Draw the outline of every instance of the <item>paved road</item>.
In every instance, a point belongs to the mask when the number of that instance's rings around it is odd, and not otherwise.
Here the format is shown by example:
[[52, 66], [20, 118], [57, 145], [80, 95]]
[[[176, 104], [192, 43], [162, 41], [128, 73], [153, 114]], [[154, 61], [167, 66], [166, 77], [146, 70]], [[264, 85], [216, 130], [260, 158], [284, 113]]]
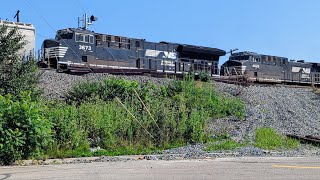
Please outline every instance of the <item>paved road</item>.
[[131, 162], [102, 163], [82, 164], [55, 165], [43, 166], [13, 167], [0, 167], [0, 180], [9, 179], [58, 179], [132, 179], [173, 179], [177, 180], [182, 179], [229, 179], [316, 179], [320, 179], [320, 157], [318, 158], [226, 158], [210, 160], [198, 160], [176, 161], [149, 161], [145, 160], [141, 161]]

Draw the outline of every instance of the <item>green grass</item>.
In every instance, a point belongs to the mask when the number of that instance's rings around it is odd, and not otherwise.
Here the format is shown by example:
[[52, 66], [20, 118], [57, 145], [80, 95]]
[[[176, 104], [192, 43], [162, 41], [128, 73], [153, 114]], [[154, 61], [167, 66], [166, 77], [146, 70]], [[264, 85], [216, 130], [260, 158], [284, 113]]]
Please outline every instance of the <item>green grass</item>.
[[268, 150], [288, 149], [293, 149], [298, 148], [300, 144], [299, 141], [295, 140], [296, 139], [289, 138], [278, 133], [273, 129], [271, 128], [259, 128], [261, 129], [257, 129], [255, 133], [255, 145], [256, 147]]
[[243, 142], [240, 143], [235, 141], [231, 139], [229, 134], [225, 133], [218, 136], [213, 139], [211, 139], [211, 142], [207, 143], [207, 145], [205, 149], [203, 150], [208, 151], [210, 151], [227, 150], [234, 150], [247, 145], [249, 144], [249, 141], [247, 140]]
[[94, 152], [91, 152], [89, 148], [87, 147], [80, 147], [73, 150], [67, 149], [55, 148], [48, 150], [44, 156], [36, 158], [39, 159], [56, 158], [60, 159], [69, 158], [92, 157], [103, 156], [112, 156], [133, 155], [145, 155], [157, 153], [161, 153], [162, 150], [169, 149], [179, 147], [186, 145], [187, 144], [173, 143], [165, 146], [165, 148], [151, 147], [148, 148], [142, 147], [127, 146], [117, 147], [113, 149], [101, 149]]

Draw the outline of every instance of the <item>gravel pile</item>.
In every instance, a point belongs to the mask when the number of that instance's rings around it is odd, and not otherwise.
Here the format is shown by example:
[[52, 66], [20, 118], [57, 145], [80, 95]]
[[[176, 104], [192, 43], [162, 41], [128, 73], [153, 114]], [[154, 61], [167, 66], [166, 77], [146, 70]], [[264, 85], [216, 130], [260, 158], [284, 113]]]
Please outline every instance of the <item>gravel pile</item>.
[[75, 75], [71, 75], [63, 73], [58, 73], [54, 70], [46, 70], [41, 72], [41, 77], [39, 87], [43, 92], [44, 97], [48, 99], [51, 99], [64, 98], [65, 94], [75, 85], [81, 82], [84, 82], [89, 81], [94, 82], [103, 80], [107, 78], [123, 78], [129, 80], [136, 80], [136, 81], [144, 83], [150, 81], [159, 85], [164, 84], [171, 80], [163, 78], [156, 78], [144, 76], [115, 76], [113, 75], [100, 73], [96, 74]]
[[261, 127], [271, 127], [283, 134], [292, 134], [304, 136], [311, 135], [316, 136], [320, 136], [320, 96], [312, 92], [312, 88], [297, 88], [282, 86], [268, 86], [264, 87], [256, 86], [252, 86], [244, 88], [239, 88], [238, 86], [220, 83], [215, 83], [219, 91], [223, 92], [239, 94], [239, 96], [246, 104], [247, 113], [245, 121], [239, 122], [235, 122], [229, 119], [218, 120], [212, 124], [212, 128], [224, 127], [234, 136], [243, 139], [246, 135], [252, 139], [254, 135], [254, 129]]

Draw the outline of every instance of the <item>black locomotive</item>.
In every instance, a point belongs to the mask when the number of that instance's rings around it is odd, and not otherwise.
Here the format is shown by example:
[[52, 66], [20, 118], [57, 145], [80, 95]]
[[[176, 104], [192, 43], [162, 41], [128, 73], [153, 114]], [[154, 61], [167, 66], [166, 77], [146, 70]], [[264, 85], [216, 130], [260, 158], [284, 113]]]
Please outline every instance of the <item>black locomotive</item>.
[[220, 49], [182, 44], [166, 42], [155, 43], [146, 41], [145, 39], [139, 39], [98, 33], [88, 30], [88, 26], [96, 19], [92, 15], [90, 24], [85, 15], [83, 20], [85, 25], [81, 28], [70, 28], [57, 31], [56, 39], [48, 39], [43, 42], [42, 51], [43, 52], [41, 64], [44, 66], [57, 69], [60, 71], [70, 71], [75, 69], [89, 72], [98, 69], [108, 70], [112, 71], [117, 69], [135, 71], [153, 71], [158, 72], [182, 74], [191, 70], [198, 71], [205, 71], [212, 74], [210, 75], [219, 74], [219, 70], [218, 65], [220, 56], [224, 56], [226, 52]]
[[96, 19], [93, 15], [89, 20], [85, 15], [83, 19], [83, 27], [62, 29], [57, 32], [55, 39], [48, 39], [43, 42], [42, 51], [42, 57], [40, 63], [42, 67], [54, 68], [61, 72], [79, 71], [84, 72], [99, 72], [120, 73], [129, 72], [148, 73], [152, 72], [178, 75], [193, 71], [196, 73], [203, 71], [216, 75], [231, 77], [242, 77], [250, 81], [261, 82], [284, 83], [289, 82], [293, 83], [320, 84], [320, 64], [306, 62], [302, 60], [297, 61], [289, 60], [285, 57], [272, 56], [248, 52], [231, 53], [230, 59], [221, 66], [220, 71], [218, 66], [220, 57], [226, 55], [225, 51], [220, 49], [198, 46], [166, 42], [155, 43], [140, 39], [97, 33], [87, 29]]
[[305, 62], [304, 60], [300, 60], [296, 61], [292, 60], [288, 60], [288, 58], [282, 57], [259, 54], [252, 52], [240, 52], [238, 53], [232, 53], [228, 61], [221, 66], [220, 75], [225, 76], [231, 77], [242, 76], [250, 81], [261, 82], [283, 83], [312, 84], [320, 84], [320, 64], [316, 63]]

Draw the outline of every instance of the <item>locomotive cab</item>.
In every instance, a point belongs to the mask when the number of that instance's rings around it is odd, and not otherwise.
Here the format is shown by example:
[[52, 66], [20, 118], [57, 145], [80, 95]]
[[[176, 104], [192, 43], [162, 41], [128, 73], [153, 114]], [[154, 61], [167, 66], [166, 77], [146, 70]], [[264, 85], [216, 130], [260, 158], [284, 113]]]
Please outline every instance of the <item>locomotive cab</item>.
[[231, 55], [228, 61], [225, 62], [221, 67], [220, 75], [223, 76], [239, 75], [243, 75], [245, 73], [246, 67], [246, 62], [253, 61], [257, 61], [257, 58], [244, 54], [237, 53]]
[[55, 69], [62, 70], [67, 70], [69, 66], [85, 66], [89, 56], [90, 58], [94, 53], [95, 48], [94, 44], [95, 38], [93, 32], [84, 30], [68, 28], [69, 29], [64, 29], [57, 31], [55, 39], [50, 39], [44, 40], [42, 47], [43, 55], [42, 62], [42, 66]]
[[69, 48], [68, 45], [74, 38], [74, 34], [73, 31], [67, 29], [65, 30], [59, 30], [56, 35], [55, 39], [45, 39], [42, 45], [42, 54], [43, 52], [42, 66], [50, 68], [59, 69], [66, 69], [66, 65], [59, 63], [62, 61], [66, 54]]

